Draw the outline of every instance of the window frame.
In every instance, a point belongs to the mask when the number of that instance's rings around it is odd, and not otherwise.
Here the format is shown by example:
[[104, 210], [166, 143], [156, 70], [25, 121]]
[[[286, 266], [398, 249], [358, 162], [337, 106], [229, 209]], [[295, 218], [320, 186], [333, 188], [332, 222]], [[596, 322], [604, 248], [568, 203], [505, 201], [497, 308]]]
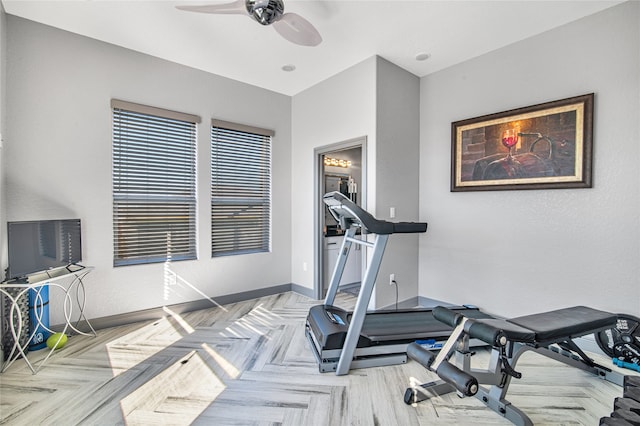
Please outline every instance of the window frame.
[[[197, 259], [197, 125], [201, 120], [199, 116], [130, 102], [111, 99], [112, 123], [112, 187], [113, 267]], [[173, 236], [175, 240], [171, 247], [168, 242]]]
[[[272, 228], [272, 154], [274, 131], [257, 127], [215, 119], [211, 119], [210, 160], [211, 164], [210, 183], [211, 258], [259, 253], [271, 252]], [[256, 160], [255, 164], [240, 163], [248, 158]], [[242, 232], [238, 230], [243, 224], [252, 229]], [[258, 152], [248, 152], [251, 145], [258, 148]], [[231, 164], [235, 166], [225, 168], [221, 165], [224, 161], [227, 166]], [[246, 171], [245, 175], [236, 172], [241, 169]], [[235, 143], [234, 148], [226, 144]], [[215, 144], [222, 144], [220, 150]], [[233, 184], [237, 185], [234, 190]]]

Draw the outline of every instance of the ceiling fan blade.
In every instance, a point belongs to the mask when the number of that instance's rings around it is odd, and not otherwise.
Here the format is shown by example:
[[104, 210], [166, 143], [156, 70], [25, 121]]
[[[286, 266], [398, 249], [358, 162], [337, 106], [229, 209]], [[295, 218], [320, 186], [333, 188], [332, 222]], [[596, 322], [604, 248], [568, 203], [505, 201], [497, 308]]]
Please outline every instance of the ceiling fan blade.
[[248, 14], [245, 3], [245, 0], [237, 0], [231, 3], [219, 4], [204, 5], [198, 6], [180, 6], [182, 5], [176, 6], [177, 9], [186, 11], [202, 13], [217, 14], [241, 14], [246, 15]]
[[296, 44], [307, 46], [318, 46], [322, 41], [322, 37], [313, 25], [308, 21], [299, 15], [294, 13], [285, 13], [282, 18], [275, 22], [273, 25], [276, 31], [284, 38]]

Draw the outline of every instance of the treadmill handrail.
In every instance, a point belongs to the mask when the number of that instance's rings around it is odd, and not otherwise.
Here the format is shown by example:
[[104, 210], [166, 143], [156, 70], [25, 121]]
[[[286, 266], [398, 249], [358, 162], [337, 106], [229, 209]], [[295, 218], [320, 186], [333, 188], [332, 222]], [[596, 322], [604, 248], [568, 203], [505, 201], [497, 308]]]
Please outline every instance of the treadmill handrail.
[[335, 191], [327, 193], [323, 196], [323, 200], [334, 217], [345, 230], [352, 225], [359, 226], [370, 233], [383, 235], [397, 233], [422, 233], [427, 231], [427, 223], [423, 222], [391, 222], [383, 220], [378, 220], [369, 213], [354, 203], [348, 198], [340, 192]]

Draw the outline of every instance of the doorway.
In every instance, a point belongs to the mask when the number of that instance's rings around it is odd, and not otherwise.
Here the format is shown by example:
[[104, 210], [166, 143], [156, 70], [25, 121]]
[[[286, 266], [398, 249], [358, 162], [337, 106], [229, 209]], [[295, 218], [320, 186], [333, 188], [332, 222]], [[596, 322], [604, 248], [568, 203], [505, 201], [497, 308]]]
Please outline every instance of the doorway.
[[[316, 190], [315, 199], [316, 206], [315, 211], [315, 241], [315, 268], [314, 291], [317, 299], [324, 299], [339, 252], [344, 232], [331, 215], [322, 200], [323, 195], [328, 192], [338, 191], [366, 210], [366, 137], [363, 137], [315, 149], [316, 164], [315, 183]], [[363, 251], [357, 244], [350, 253], [340, 284], [341, 291], [350, 291], [358, 292], [366, 260]]]

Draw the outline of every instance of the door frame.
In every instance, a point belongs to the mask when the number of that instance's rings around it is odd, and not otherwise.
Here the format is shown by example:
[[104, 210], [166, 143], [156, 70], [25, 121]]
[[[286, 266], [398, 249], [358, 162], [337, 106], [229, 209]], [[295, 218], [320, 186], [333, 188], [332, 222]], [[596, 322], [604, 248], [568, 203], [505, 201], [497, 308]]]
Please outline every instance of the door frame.
[[324, 204], [321, 200], [323, 195], [324, 180], [323, 173], [324, 169], [323, 156], [332, 153], [355, 148], [361, 148], [361, 164], [362, 182], [358, 183], [361, 193], [359, 205], [366, 210], [367, 192], [367, 136], [362, 136], [356, 138], [315, 148], [314, 153], [314, 229], [314, 297], [318, 300], [323, 299], [324, 265], [324, 241], [323, 228]]

